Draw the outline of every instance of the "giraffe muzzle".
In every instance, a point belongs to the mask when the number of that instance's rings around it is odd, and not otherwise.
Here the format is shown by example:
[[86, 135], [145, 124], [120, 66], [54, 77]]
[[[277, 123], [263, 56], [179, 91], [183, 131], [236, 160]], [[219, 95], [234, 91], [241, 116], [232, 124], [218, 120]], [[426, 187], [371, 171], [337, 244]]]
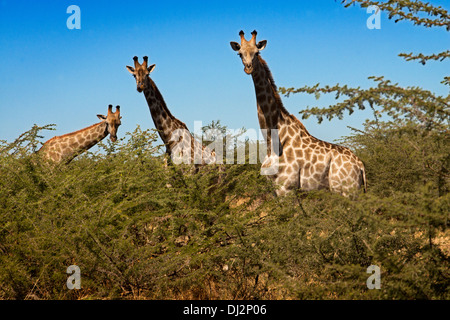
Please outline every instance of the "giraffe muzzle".
[[251, 66], [245, 66], [244, 68], [244, 72], [249, 75], [252, 74], [253, 70], [253, 67]]
[[137, 90], [138, 92], [142, 92], [144, 89], [144, 84], [141, 82], [137, 84]]

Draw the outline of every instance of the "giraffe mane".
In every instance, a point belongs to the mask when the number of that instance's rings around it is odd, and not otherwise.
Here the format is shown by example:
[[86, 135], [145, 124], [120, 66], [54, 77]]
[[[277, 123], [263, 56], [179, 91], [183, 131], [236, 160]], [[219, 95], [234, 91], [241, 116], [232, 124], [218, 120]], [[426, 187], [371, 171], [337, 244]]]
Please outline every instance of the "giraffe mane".
[[264, 69], [269, 81], [272, 88], [275, 101], [281, 112], [283, 114], [286, 116], [291, 118], [299, 127], [302, 130], [307, 134], [310, 135], [306, 128], [301, 121], [297, 119], [294, 115], [290, 114], [286, 108], [284, 106], [280, 96], [278, 92], [278, 89], [276, 85], [271, 72], [265, 60], [259, 55], [258, 54], [258, 58], [260, 62]]
[[165, 111], [169, 117], [181, 127], [187, 130], [189, 130], [188, 129], [185, 123], [184, 123], [172, 115], [166, 104], [164, 99], [158, 88], [153, 80], [149, 77], [148, 78], [150, 81], [150, 83], [155, 93], [156, 98], [161, 102], [161, 106]]
[[265, 71], [273, 91], [273, 93], [276, 103], [282, 112], [288, 115], [290, 115], [289, 113], [284, 106], [280, 96], [276, 85], [271, 72], [265, 60], [259, 55], [258, 54], [258, 58]]
[[100, 121], [102, 122], [96, 123], [92, 125], [76, 131], [65, 134], [58, 136], [56, 136], [50, 139], [43, 144], [46, 144], [54, 140], [62, 138], [67, 137], [78, 134], [86, 130], [90, 129], [103, 123], [105, 121]]
[[[177, 123], [179, 127], [184, 129], [191, 134], [192, 138], [191, 142], [192, 146], [195, 142], [194, 141], [198, 142], [193, 135], [189, 130], [185, 123], [173, 116], [167, 106], [163, 97], [155, 83], [149, 76], [148, 78], [153, 89], [155, 93], [155, 97], [160, 101], [162, 107], [170, 118], [176, 123]], [[207, 152], [214, 156], [215, 158], [215, 151], [213, 151], [202, 143], [201, 146], [202, 146], [202, 150]], [[192, 152], [194, 152], [194, 148], [191, 148]]]

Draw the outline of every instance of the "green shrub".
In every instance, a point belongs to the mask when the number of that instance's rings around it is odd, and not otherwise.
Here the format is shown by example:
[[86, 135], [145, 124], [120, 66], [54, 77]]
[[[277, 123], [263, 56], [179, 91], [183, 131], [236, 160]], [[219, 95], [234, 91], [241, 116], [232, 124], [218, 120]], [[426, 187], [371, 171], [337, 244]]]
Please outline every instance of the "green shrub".
[[[29, 142], [23, 141], [3, 144], [0, 161], [0, 298], [5, 299], [385, 299], [449, 299], [449, 275], [448, 225], [449, 201], [448, 189], [416, 159], [397, 172], [399, 179], [411, 179], [407, 184], [389, 177], [392, 161], [400, 152], [388, 152], [377, 137], [355, 135], [349, 143], [359, 144], [359, 154], [368, 165], [369, 192], [352, 200], [327, 192], [294, 193], [284, 198], [274, 198], [274, 188], [266, 178], [259, 175], [259, 165], [226, 165], [222, 173], [217, 166], [209, 166], [194, 175], [177, 166], [165, 166], [160, 148], [156, 144], [156, 133], [138, 128], [117, 143], [101, 144], [98, 152], [83, 154], [68, 165], [53, 166], [45, 162], [35, 153], [38, 130], [27, 133]], [[66, 268], [75, 264], [81, 268], [81, 290], [68, 290]], [[381, 267], [381, 290], [369, 290], [366, 285], [368, 265]], [[398, 138], [398, 147], [409, 148], [409, 144]], [[415, 143], [431, 146], [416, 137]]]

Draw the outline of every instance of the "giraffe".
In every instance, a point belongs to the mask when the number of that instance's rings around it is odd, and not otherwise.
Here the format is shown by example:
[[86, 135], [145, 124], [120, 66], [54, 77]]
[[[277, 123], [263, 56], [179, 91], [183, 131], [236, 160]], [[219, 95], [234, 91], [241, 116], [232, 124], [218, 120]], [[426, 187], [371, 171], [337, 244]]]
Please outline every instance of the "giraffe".
[[45, 142], [43, 146], [38, 151], [38, 153], [42, 153], [46, 158], [56, 163], [64, 162], [67, 164], [84, 151], [89, 149], [95, 145], [109, 134], [111, 141], [115, 142], [117, 139], [117, 134], [118, 128], [121, 124], [120, 106], [116, 106], [116, 111], [112, 113], [112, 105], [109, 105], [107, 116], [99, 114], [96, 116], [103, 121], [77, 131], [60, 136], [56, 136]]
[[148, 57], [144, 55], [142, 64], [139, 63], [137, 55], [133, 58], [135, 67], [126, 66], [127, 70], [136, 78], [137, 92], [143, 92], [149, 108], [151, 116], [162, 140], [166, 147], [166, 153], [172, 159], [175, 164], [184, 163], [189, 164], [194, 163], [194, 172], [198, 171], [199, 167], [209, 164], [216, 164], [216, 155], [215, 151], [203, 145], [197, 140], [193, 138], [190, 132], [185, 124], [171, 114], [161, 94], [154, 81], [150, 78], [150, 74], [155, 68], [155, 64], [148, 66]]
[[293, 115], [288, 112], [283, 105], [271, 73], [266, 62], [261, 58], [260, 53], [267, 45], [267, 40], [256, 42], [257, 31], [252, 31], [252, 37], [248, 42], [245, 38], [243, 30], [239, 32], [241, 43], [230, 42], [232, 49], [238, 52], [244, 66], [244, 72], [252, 77], [256, 95], [258, 120], [267, 144], [268, 153], [261, 167], [261, 173], [270, 168], [275, 168], [268, 176], [278, 186], [277, 195], [284, 195], [295, 188], [307, 191], [318, 189], [328, 189], [346, 196], [350, 195], [351, 191], [362, 188], [366, 191], [365, 167], [361, 160], [347, 148], [342, 146], [323, 141], [311, 135], [303, 124]]

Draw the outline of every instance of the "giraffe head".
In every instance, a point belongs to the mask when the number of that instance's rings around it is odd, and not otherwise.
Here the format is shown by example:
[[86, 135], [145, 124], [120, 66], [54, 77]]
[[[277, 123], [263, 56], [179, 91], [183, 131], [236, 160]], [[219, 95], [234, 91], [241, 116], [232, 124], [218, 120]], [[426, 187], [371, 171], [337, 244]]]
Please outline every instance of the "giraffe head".
[[244, 32], [241, 30], [239, 33], [241, 40], [241, 44], [234, 42], [229, 42], [233, 50], [238, 52], [238, 54], [241, 58], [244, 65], [244, 70], [247, 74], [251, 74], [253, 71], [253, 66], [254, 62], [258, 55], [260, 51], [264, 49], [268, 41], [264, 40], [256, 43], [256, 39], [257, 31], [255, 30], [251, 33], [252, 37], [248, 42], [244, 36]]
[[100, 119], [106, 122], [107, 126], [107, 129], [110, 136], [111, 141], [114, 142], [117, 140], [117, 134], [118, 128], [121, 124], [120, 107], [121, 106], [116, 106], [116, 111], [112, 113], [112, 105], [108, 105], [108, 111], [107, 116], [106, 116], [99, 114], [96, 116]]
[[154, 70], [155, 66], [155, 64], [152, 65], [148, 67], [147, 65], [148, 63], [148, 57], [146, 56], [143, 57], [143, 63], [139, 64], [137, 55], [133, 58], [134, 62], [134, 68], [130, 66], [126, 66], [127, 70], [133, 75], [136, 80], [137, 88], [137, 92], [141, 92], [146, 89], [146, 83], [147, 83], [146, 79], [148, 78], [150, 73]]

